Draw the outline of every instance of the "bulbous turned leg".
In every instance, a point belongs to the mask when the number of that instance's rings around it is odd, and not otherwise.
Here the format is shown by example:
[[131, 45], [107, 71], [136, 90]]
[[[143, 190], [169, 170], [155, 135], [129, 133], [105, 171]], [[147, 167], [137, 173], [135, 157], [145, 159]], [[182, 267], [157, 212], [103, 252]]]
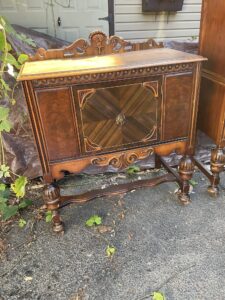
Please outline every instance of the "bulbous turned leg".
[[208, 191], [211, 196], [217, 196], [219, 192], [219, 188], [218, 187], [220, 180], [220, 172], [222, 172], [224, 168], [225, 162], [225, 155], [222, 148], [216, 148], [211, 150], [211, 167], [212, 177], [210, 181], [211, 181], [211, 185], [208, 187]]
[[53, 226], [53, 231], [57, 233], [63, 233], [64, 231], [64, 227], [58, 210], [60, 202], [60, 189], [56, 184], [52, 183], [52, 184], [45, 186], [44, 191], [44, 196], [43, 196], [45, 204], [46, 204], [47, 208], [47, 210], [51, 210], [53, 215], [53, 220], [52, 218]]
[[180, 192], [178, 196], [178, 197], [182, 204], [186, 205], [190, 203], [190, 199], [189, 190], [190, 186], [189, 181], [192, 177], [194, 170], [194, 163], [192, 158], [190, 155], [186, 155], [182, 157], [179, 164], [179, 174], [182, 181], [180, 185]]

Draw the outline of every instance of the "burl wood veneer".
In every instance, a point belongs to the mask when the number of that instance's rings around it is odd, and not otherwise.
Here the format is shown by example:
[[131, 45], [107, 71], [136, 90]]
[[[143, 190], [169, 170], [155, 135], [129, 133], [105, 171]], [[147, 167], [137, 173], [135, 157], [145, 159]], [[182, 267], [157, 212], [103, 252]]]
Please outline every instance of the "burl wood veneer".
[[211, 184], [208, 188], [208, 192], [213, 196], [217, 195], [219, 190], [218, 185], [220, 181], [220, 172], [224, 171], [225, 160], [225, 156], [223, 148], [225, 147], [225, 35], [225, 1], [223, 0], [212, 1], [208, 0], [203, 0], [200, 35], [200, 44], [199, 53], [207, 57], [208, 61], [204, 63], [204, 67], [202, 73], [202, 78], [198, 124], [199, 129], [208, 135], [216, 144], [216, 148], [212, 149], [211, 160], [211, 172], [208, 171], [200, 162], [196, 160], [196, 163], [199, 167], [209, 179]]
[[[44, 192], [44, 199], [48, 208], [54, 212], [53, 224], [55, 232], [60, 232], [64, 229], [57, 209], [71, 203], [83, 203], [97, 197], [121, 193], [144, 186], [149, 187], [168, 181], [178, 181], [181, 191], [179, 195], [181, 202], [185, 204], [189, 202], [189, 181], [192, 176], [194, 165], [192, 157], [194, 153], [196, 124], [201, 64], [203, 57], [163, 48], [151, 39], [145, 43], [133, 44], [114, 36], [109, 38], [101, 32], [97, 32], [90, 35], [90, 42], [80, 39], [64, 49], [50, 50], [39, 49], [36, 55], [26, 62], [21, 71], [18, 78], [23, 84], [34, 134], [42, 166], [44, 178], [47, 185]], [[95, 166], [103, 167], [110, 165], [118, 169], [124, 168], [138, 160], [144, 159], [154, 153], [156, 157], [156, 165], [165, 167], [168, 174], [149, 180], [144, 180], [93, 191], [89, 191], [85, 194], [65, 197], [61, 196], [56, 181], [64, 176], [65, 172], [74, 173], [81, 173], [86, 167]], [[173, 151], [182, 154], [178, 173], [168, 166], [161, 156], [167, 155]]]

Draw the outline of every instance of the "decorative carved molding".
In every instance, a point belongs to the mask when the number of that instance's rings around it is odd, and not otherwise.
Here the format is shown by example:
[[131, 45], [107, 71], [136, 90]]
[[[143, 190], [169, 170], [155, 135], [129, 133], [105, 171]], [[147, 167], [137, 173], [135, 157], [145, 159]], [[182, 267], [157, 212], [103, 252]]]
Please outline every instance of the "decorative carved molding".
[[144, 82], [143, 85], [145, 88], [149, 89], [153, 92], [155, 97], [158, 97], [159, 83], [158, 81], [153, 81], [149, 82]]
[[35, 61], [53, 59], [74, 58], [78, 58], [86, 56], [102, 55], [107, 54], [120, 53], [125, 52], [156, 48], [163, 48], [163, 43], [157, 43], [154, 39], [150, 39], [145, 42], [136, 43], [128, 42], [117, 36], [113, 36], [109, 37], [104, 33], [100, 31], [97, 31], [90, 34], [88, 41], [84, 39], [79, 39], [75, 41], [70, 45], [61, 49], [52, 49], [46, 50], [42, 48], [39, 48], [34, 56], [30, 56], [29, 61]]
[[194, 63], [183, 63], [181, 64], [175, 64], [162, 66], [148, 67], [139, 68], [127, 70], [123, 70], [111, 72], [100, 73], [88, 74], [84, 74], [72, 76], [53, 78], [38, 80], [33, 80], [32, 82], [34, 87], [45, 87], [67, 85], [75, 85], [87, 83], [96, 83], [100, 81], [102, 82], [107, 81], [113, 81], [121, 79], [127, 79], [138, 78], [147, 76], [152, 75], [157, 75], [164, 74], [168, 72], [177, 72], [175, 73], [191, 71], [194, 69]]
[[78, 95], [79, 103], [80, 108], [83, 109], [87, 100], [88, 100], [88, 96], [89, 97], [93, 94], [94, 94], [96, 90], [92, 88], [92, 89], [79, 90], [77, 91]]
[[115, 168], [125, 168], [132, 164], [136, 161], [138, 160], [142, 160], [148, 157], [152, 154], [154, 153], [154, 149], [151, 146], [150, 148], [133, 150], [134, 151], [120, 154], [116, 154], [116, 153], [111, 157], [97, 157], [91, 160], [92, 165], [101, 166], [107, 166], [111, 165]]
[[140, 141], [145, 142], [151, 141], [154, 136], [156, 139], [157, 129], [157, 125], [155, 125], [149, 134], [146, 136]]
[[86, 137], [85, 136], [84, 141], [85, 150], [86, 152], [89, 151], [98, 151], [102, 150], [102, 147], [96, 144], [91, 141]]

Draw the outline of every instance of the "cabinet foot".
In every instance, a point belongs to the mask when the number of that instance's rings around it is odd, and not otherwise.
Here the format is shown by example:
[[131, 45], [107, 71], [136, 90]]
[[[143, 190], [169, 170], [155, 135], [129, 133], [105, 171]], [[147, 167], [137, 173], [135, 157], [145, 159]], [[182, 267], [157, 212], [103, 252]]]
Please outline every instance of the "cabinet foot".
[[53, 230], [54, 232], [59, 233], [64, 233], [64, 228], [63, 223], [60, 216], [59, 212], [60, 200], [60, 188], [54, 183], [47, 185], [44, 189], [44, 193], [43, 198], [48, 210], [52, 211], [53, 219], [52, 217]]
[[179, 174], [181, 179], [180, 186], [180, 193], [178, 194], [178, 198], [182, 204], [186, 205], [190, 203], [191, 202], [190, 198], [189, 193], [190, 186], [189, 181], [192, 177], [194, 170], [194, 164], [193, 159], [190, 155], [186, 155], [182, 157], [179, 164]]
[[53, 225], [53, 231], [57, 233], [62, 233], [63, 235], [64, 231], [64, 223], [62, 221], [59, 213], [58, 210], [54, 210], [56, 211], [53, 211], [53, 221], [52, 219]]
[[190, 197], [189, 195], [184, 193], [180, 190], [180, 193], [178, 194], [178, 198], [181, 204], [186, 205], [190, 204], [191, 202]]
[[219, 188], [217, 186], [213, 186], [212, 185], [208, 186], [207, 190], [210, 196], [213, 197], [217, 197], [219, 194]]
[[218, 196], [219, 192], [219, 188], [218, 187], [220, 180], [220, 173], [223, 171], [225, 163], [225, 155], [222, 148], [214, 148], [216, 149], [212, 149], [211, 154], [211, 167], [210, 167], [212, 175], [210, 179], [211, 184], [210, 185], [208, 188], [208, 192], [212, 197]]

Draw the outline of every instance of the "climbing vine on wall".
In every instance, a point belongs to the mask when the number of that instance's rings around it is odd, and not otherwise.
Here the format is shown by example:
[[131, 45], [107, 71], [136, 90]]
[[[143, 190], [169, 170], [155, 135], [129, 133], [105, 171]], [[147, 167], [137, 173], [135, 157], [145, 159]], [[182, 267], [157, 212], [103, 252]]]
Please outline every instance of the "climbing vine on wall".
[[10, 106], [15, 105], [16, 101], [14, 98], [14, 94], [15, 86], [12, 87], [7, 83], [6, 78], [8, 75], [17, 78], [18, 72], [22, 65], [29, 57], [25, 54], [20, 54], [14, 53], [10, 43], [7, 40], [7, 34], [13, 35], [18, 39], [32, 46], [36, 46], [33, 41], [22, 34], [18, 34], [8, 22], [4, 18], [0, 16], [0, 213], [3, 220], [7, 220], [14, 215], [20, 210], [30, 205], [32, 201], [24, 199], [26, 186], [28, 181], [25, 176], [20, 176], [12, 172], [6, 162], [4, 148], [3, 137], [4, 133], [10, 132], [12, 125], [9, 119], [10, 111]]

